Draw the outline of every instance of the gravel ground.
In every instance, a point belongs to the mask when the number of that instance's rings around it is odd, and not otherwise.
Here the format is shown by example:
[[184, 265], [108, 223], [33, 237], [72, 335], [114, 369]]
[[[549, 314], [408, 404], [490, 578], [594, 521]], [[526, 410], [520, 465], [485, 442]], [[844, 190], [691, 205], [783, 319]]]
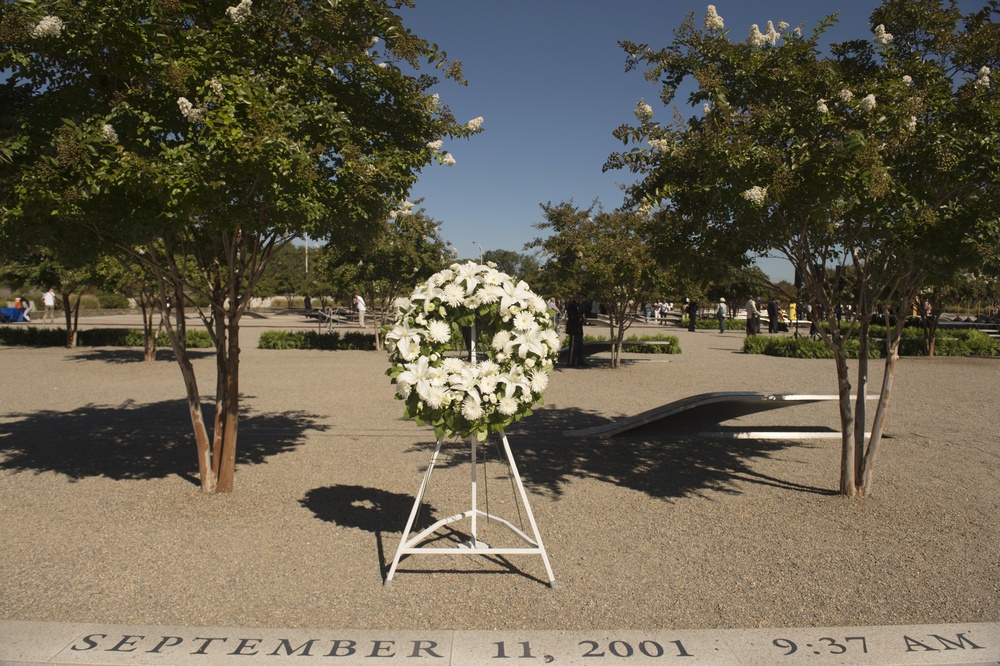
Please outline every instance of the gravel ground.
[[[205, 497], [192, 482], [196, 467], [180, 372], [169, 358], [146, 364], [135, 350], [0, 348], [8, 376], [0, 413], [0, 619], [184, 625], [417, 629], [660, 629], [913, 624], [1000, 620], [1000, 470], [996, 430], [998, 361], [985, 359], [903, 359], [899, 366], [873, 496], [860, 501], [838, 497], [839, 440], [771, 442], [705, 440], [680, 433], [600, 439], [565, 438], [562, 430], [595, 425], [705, 391], [837, 392], [833, 363], [742, 355], [742, 334], [672, 329], [685, 353], [667, 357], [628, 355], [623, 368], [559, 369], [552, 378], [544, 406], [509, 434], [559, 586], [550, 590], [540, 557], [412, 557], [403, 561], [391, 590], [381, 586], [434, 443], [433, 433], [401, 418], [402, 404], [393, 399], [382, 353], [257, 350], [259, 330], [305, 325], [298, 318], [274, 316], [250, 321], [243, 338], [243, 404], [236, 492]], [[431, 482], [422, 516], [438, 518], [469, 508], [468, 444], [449, 444]], [[836, 403], [819, 403], [739, 419], [726, 425], [838, 426]], [[494, 454], [480, 477], [494, 513], [518, 522], [506, 473]], [[213, 361], [207, 354], [196, 365], [204, 393], [214, 386]], [[480, 539], [502, 545], [507, 535], [480, 521]], [[126, 319], [107, 318], [88, 325], [122, 324]]]

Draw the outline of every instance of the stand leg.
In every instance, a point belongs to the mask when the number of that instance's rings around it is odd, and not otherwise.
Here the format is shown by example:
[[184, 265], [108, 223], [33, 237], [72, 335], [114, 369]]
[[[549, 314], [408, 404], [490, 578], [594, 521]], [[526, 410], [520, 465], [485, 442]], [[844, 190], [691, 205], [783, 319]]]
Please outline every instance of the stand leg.
[[427, 469], [409, 517], [391, 566], [384, 582], [384, 587], [389, 587], [403, 552], [408, 537], [419, 510], [420, 505], [442, 445], [443, 440], [439, 438]]
[[503, 432], [502, 438], [504, 449], [510, 465], [511, 473], [514, 479], [531, 526], [533, 536], [538, 549], [543, 561], [546, 571], [549, 577], [549, 584], [551, 588], [556, 588], [556, 583], [552, 569], [535, 520], [518, 470], [505, 432]]

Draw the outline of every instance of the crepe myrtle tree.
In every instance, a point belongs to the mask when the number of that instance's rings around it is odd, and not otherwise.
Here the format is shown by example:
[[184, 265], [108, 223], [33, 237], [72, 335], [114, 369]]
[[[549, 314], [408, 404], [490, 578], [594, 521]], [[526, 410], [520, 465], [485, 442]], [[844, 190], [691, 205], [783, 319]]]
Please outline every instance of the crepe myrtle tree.
[[[697, 259], [746, 267], [754, 256], [771, 252], [787, 257], [803, 280], [802, 294], [823, 309], [827, 325], [819, 329], [835, 355], [842, 433], [841, 494], [869, 496], [889, 403], [903, 321], [930, 269], [985, 228], [995, 228], [995, 209], [997, 178], [998, 99], [990, 75], [997, 62], [996, 3], [963, 17], [952, 2], [889, 0], [872, 14], [870, 38], [832, 46], [828, 56], [821, 53], [820, 36], [836, 19], [828, 16], [809, 35], [784, 23], [768, 22], [765, 32], [754, 25], [745, 41], [731, 40], [723, 20], [711, 5], [701, 27], [690, 15], [664, 50], [623, 42], [629, 68], [645, 67], [647, 80], [659, 82], [662, 103], [671, 103], [682, 81], [693, 80], [692, 115], [663, 124], [653, 121], [653, 108], [642, 101], [636, 109], [638, 126], [623, 125], [614, 133], [630, 149], [611, 155], [605, 168], [627, 168], [643, 176], [629, 191], [631, 205], [659, 205], [660, 235], [685, 244]], [[882, 385], [868, 438], [865, 399], [868, 388], [869, 323], [876, 312], [890, 321]], [[854, 387], [848, 373], [845, 340], [856, 333], [861, 347]], [[835, 324], [836, 303], [851, 303], [858, 316], [846, 334]], [[839, 290], [835, 267], [848, 266], [853, 276], [850, 290]]]
[[443, 268], [454, 258], [450, 245], [439, 236], [440, 225], [425, 213], [424, 209], [415, 207], [419, 202], [402, 201], [397, 209], [391, 210], [378, 234], [362, 241], [331, 244], [324, 248], [325, 264], [330, 267], [331, 281], [352, 287], [352, 291], [361, 294], [371, 311], [371, 324], [374, 330], [377, 349], [382, 349], [382, 329], [385, 315], [393, 312], [393, 306], [397, 299], [407, 295], [420, 283]]
[[575, 284], [576, 289], [600, 303], [608, 312], [612, 352], [611, 365], [619, 368], [623, 336], [641, 309], [662, 286], [661, 272], [652, 257], [648, 235], [648, 218], [641, 213], [616, 211], [606, 213], [597, 202], [588, 209], [580, 209], [570, 202], [563, 202], [557, 205], [542, 204], [544, 220], [534, 225], [537, 229], [550, 231], [550, 235], [530, 242], [527, 247], [540, 249], [548, 258], [541, 271], [548, 272], [553, 283]]
[[[455, 160], [441, 149], [442, 138], [468, 136], [479, 130], [478, 123], [459, 124], [432, 91], [439, 73], [463, 82], [460, 64], [404, 27], [398, 12], [409, 0], [201, 0], [130, 0], [82, 3], [69, 0], [28, 0], [0, 3], [0, 66], [8, 75], [0, 88], [5, 115], [0, 142], [4, 182], [4, 224], [78, 226], [91, 230], [93, 242], [146, 264], [155, 276], [160, 304], [172, 300], [177, 320], [167, 319], [167, 331], [184, 379], [202, 486], [207, 493], [233, 490], [239, 411], [239, 326], [260, 275], [275, 251], [300, 235], [336, 242], [373, 235], [394, 204], [405, 197], [421, 168], [436, 160], [449, 165]], [[211, 430], [203, 417], [201, 395], [184, 342], [187, 311], [198, 315], [212, 337], [216, 352], [215, 410]]]

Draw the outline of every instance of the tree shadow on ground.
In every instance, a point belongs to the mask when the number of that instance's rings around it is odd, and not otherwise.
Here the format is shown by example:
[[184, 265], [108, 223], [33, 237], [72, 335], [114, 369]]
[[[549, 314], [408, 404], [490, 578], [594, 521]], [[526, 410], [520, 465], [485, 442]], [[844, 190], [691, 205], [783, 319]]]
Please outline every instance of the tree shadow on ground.
[[[718, 440], [698, 437], [695, 431], [678, 428], [673, 430], [612, 437], [583, 437], [562, 433], [608, 423], [608, 418], [575, 409], [541, 409], [515, 425], [507, 434], [520, 473], [526, 484], [558, 497], [573, 479], [594, 479], [633, 489], [659, 499], [674, 499], [711, 492], [739, 493], [739, 483], [756, 483], [792, 491], [828, 495], [836, 494], [834, 490], [810, 486], [761, 474], [753, 469], [753, 461], [767, 459], [788, 448], [814, 445], [793, 441], [769, 440]], [[452, 467], [470, 463], [468, 442], [458, 442], [443, 449], [437, 466]], [[487, 455], [494, 460], [503, 459], [500, 437], [490, 436]], [[421, 449], [433, 449], [431, 444], [420, 444]]]
[[[131, 402], [117, 406], [89, 405], [67, 412], [42, 410], [28, 414], [8, 414], [17, 421], [0, 424], [0, 468], [13, 471], [56, 472], [75, 480], [91, 477], [104, 477], [116, 480], [143, 480], [163, 478], [175, 474], [196, 482], [198, 466], [193, 433], [186, 401], [164, 401], [141, 405]], [[301, 412], [291, 412], [256, 414], [244, 410], [240, 420], [236, 459], [237, 465], [261, 464], [269, 457], [293, 449], [304, 442], [306, 431], [325, 431], [316, 416]], [[214, 405], [206, 405], [203, 409], [204, 419], [210, 425], [214, 417]]]
[[[73, 360], [79, 362], [95, 361], [116, 364], [144, 363], [144, 350], [140, 348], [97, 348], [81, 350], [73, 355]], [[160, 348], [156, 350], [155, 362], [175, 362], [176, 356], [172, 350]], [[190, 350], [186, 353], [193, 360], [215, 356], [215, 351], [202, 349]]]

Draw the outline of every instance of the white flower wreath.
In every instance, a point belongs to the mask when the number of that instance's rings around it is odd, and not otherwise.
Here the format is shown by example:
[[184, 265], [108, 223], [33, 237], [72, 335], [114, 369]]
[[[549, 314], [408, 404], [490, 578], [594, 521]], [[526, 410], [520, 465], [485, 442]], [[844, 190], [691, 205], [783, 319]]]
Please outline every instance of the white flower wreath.
[[[397, 389], [396, 397], [406, 402], [404, 417], [433, 425], [437, 436], [475, 436], [482, 442], [490, 432], [503, 432], [511, 423], [531, 414], [532, 405], [539, 403], [558, 354], [560, 342], [544, 300], [532, 292], [527, 284], [497, 270], [492, 262], [485, 265], [469, 262], [440, 271], [414, 290], [410, 297], [397, 300], [394, 325], [386, 332], [385, 339], [392, 367], [387, 371]], [[475, 330], [475, 351], [485, 354], [486, 360], [469, 362], [448, 352], [462, 348], [465, 329]]]

